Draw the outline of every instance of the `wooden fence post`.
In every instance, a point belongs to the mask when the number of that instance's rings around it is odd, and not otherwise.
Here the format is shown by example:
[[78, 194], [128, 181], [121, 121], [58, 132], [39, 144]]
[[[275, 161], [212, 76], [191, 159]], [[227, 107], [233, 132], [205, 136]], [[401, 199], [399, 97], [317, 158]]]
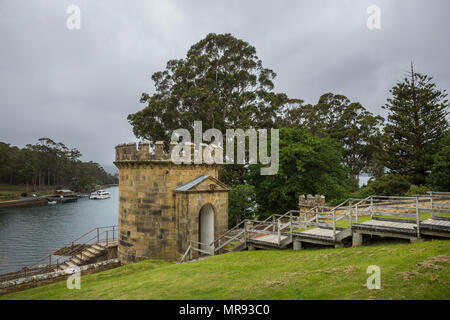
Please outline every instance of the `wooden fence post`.
[[372, 220], [373, 216], [373, 196], [371, 196], [370, 199], [370, 217]]
[[315, 222], [316, 220], [316, 227], [318, 225], [319, 221], [319, 209], [317, 206], [315, 212], [316, 210]]
[[352, 225], [352, 218], [353, 210], [352, 205], [353, 201], [351, 199], [349, 202], [350, 209], [349, 212], [349, 225], [350, 229]]
[[277, 222], [278, 234], [278, 245], [280, 245], [281, 238], [280, 225], [280, 221], [278, 218]]
[[244, 222], [244, 238], [245, 248], [247, 245], [247, 224], [248, 223]]
[[434, 218], [433, 202], [433, 199], [432, 194], [430, 198], [431, 217]]
[[308, 230], [308, 216], [305, 211], [305, 230]]
[[416, 215], [417, 231], [417, 238], [420, 238], [420, 223], [419, 206], [419, 199], [417, 195], [416, 198]]
[[336, 222], [335, 211], [336, 211], [334, 208], [332, 213], [333, 215], [333, 239], [335, 242], [336, 238]]
[[358, 204], [356, 204], [355, 208], [356, 206], [356, 223], [359, 223], [358, 216]]
[[293, 219], [292, 214], [292, 210], [290, 213], [290, 241], [292, 241], [293, 228], [292, 219]]

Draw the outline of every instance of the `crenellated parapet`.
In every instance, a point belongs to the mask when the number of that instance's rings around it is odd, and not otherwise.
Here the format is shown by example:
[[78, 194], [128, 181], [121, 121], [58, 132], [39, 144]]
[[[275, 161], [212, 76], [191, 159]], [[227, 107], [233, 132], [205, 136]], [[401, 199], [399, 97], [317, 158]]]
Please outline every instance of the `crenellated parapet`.
[[[158, 141], [154, 143], [154, 148], [150, 149], [150, 142], [144, 141], [137, 144], [135, 142], [117, 145], [115, 149], [116, 150], [115, 161], [118, 162], [141, 161], [171, 161], [171, 155], [174, 148], [177, 144], [176, 142], [170, 142], [168, 153], [164, 149], [164, 141]], [[209, 154], [213, 157], [218, 153], [222, 158], [223, 150], [218, 146], [209, 146], [206, 144], [202, 143], [201, 148], [195, 148], [194, 143], [187, 143], [185, 144], [191, 148], [190, 155], [192, 163], [195, 163], [196, 157], [201, 150], [203, 156], [205, 153], [205, 149], [209, 147]], [[186, 151], [182, 151], [179, 156], [184, 156]], [[205, 161], [202, 156], [203, 164]]]
[[170, 160], [170, 153], [164, 153], [163, 142], [161, 141], [156, 142], [154, 149], [150, 150], [150, 142], [144, 141], [137, 144], [135, 142], [117, 145], [115, 149], [116, 150], [115, 161], [136, 161], [159, 160]]

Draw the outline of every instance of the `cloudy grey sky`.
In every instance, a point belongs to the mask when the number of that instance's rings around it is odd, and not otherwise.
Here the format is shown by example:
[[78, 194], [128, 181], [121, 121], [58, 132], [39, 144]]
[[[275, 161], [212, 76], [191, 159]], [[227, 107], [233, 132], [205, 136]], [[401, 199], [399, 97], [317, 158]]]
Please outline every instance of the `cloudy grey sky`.
[[[63, 142], [70, 148], [77, 147], [83, 154], [83, 159], [97, 161], [111, 172], [115, 144], [136, 140], [126, 119], [127, 115], [142, 109], [139, 99], [141, 92], [153, 93], [152, 73], [164, 69], [168, 59], [183, 58], [190, 46], [201, 39], [208, 33], [231, 33], [255, 46], [264, 66], [277, 72], [276, 90], [313, 104], [321, 94], [328, 92], [344, 94], [354, 101], [359, 101], [372, 112], [384, 115], [381, 108], [389, 94], [388, 90], [407, 73], [411, 59], [415, 63], [417, 70], [433, 76], [441, 89], [450, 89], [450, 70], [448, 62], [450, 55], [450, 2], [445, 0], [424, 1], [378, 0], [327, 1], [195, 0], [184, 1], [152, 0], [143, 1], [109, 0], [38, 0], [32, 1], [0, 0], [0, 140], [21, 147], [42, 137], [48, 137]], [[81, 7], [81, 30], [67, 30], [67, 8], [71, 3]], [[370, 30], [365, 26], [369, 15], [365, 11], [370, 4], [381, 8], [381, 30]]]

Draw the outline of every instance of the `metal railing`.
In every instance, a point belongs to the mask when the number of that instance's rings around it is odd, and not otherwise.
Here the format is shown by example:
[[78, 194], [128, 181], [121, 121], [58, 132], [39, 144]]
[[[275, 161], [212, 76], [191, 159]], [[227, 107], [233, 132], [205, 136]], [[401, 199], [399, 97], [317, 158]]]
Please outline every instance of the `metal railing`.
[[[109, 244], [118, 240], [118, 225], [113, 226], [107, 226], [94, 228], [65, 245], [62, 248], [54, 250], [36, 262], [30, 265], [22, 267], [21, 269], [15, 272], [3, 275], [0, 275], [0, 281], [6, 281], [22, 277], [27, 277], [35, 275], [54, 271], [57, 268], [66, 261], [74, 257], [83, 260], [83, 256], [82, 252], [85, 251], [87, 246], [98, 244], [108, 247]], [[68, 252], [63, 252], [64, 255], [56, 255], [55, 252], [68, 248]]]
[[[417, 236], [420, 237], [420, 212], [431, 212], [431, 218], [436, 213], [443, 213], [450, 214], [450, 204], [436, 204], [435, 199], [450, 199], [450, 192], [449, 197], [434, 194], [413, 196], [409, 197], [403, 196], [379, 196], [375, 195], [369, 196], [363, 199], [355, 198], [350, 198], [333, 207], [329, 206], [313, 206], [308, 211], [296, 210], [290, 210], [283, 214], [274, 214], [263, 220], [257, 220], [245, 219], [213, 241], [210, 246], [214, 246], [213, 254], [217, 253], [226, 246], [234, 241], [246, 242], [251, 234], [269, 234], [277, 236], [277, 244], [281, 245], [281, 235], [288, 235], [291, 242], [295, 226], [306, 229], [312, 226], [315, 227], [321, 227], [332, 228], [333, 232], [333, 240], [336, 241], [339, 221], [348, 219], [348, 228], [352, 228], [354, 222], [359, 223], [361, 216], [367, 216], [371, 219], [375, 216], [397, 216], [407, 218], [414, 218], [417, 226]], [[192, 251], [196, 251], [206, 253], [195, 248], [193, 244], [209, 246], [207, 244], [194, 241], [190, 243], [180, 262], [184, 261], [188, 254], [192, 255]], [[426, 203], [427, 201], [431, 202], [429, 207], [420, 206], [421, 203]], [[396, 212], [392, 210], [413, 211], [415, 213]], [[376, 209], [383, 209], [389, 211], [376, 211]], [[289, 227], [289, 232], [283, 231]], [[409, 204], [413, 206], [403, 206]], [[402, 206], [395, 206], [397, 204]]]

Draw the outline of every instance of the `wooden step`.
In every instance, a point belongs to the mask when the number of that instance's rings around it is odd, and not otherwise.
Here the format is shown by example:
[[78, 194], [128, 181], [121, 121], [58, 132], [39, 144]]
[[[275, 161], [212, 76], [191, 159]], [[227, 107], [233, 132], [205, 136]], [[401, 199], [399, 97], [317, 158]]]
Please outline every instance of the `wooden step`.
[[59, 267], [60, 269], [65, 270], [69, 267], [66, 263], [62, 263], [64, 264], [60, 264]]
[[73, 257], [72, 258], [73, 261], [75, 259], [79, 261], [78, 263], [83, 261], [87, 259], [87, 257], [81, 254], [78, 254], [76, 255]]
[[81, 262], [80, 258], [74, 257], [69, 260], [77, 265], [79, 265]]
[[105, 248], [100, 245], [96, 244], [92, 245], [91, 248], [93, 248], [101, 252], [101, 250], [102, 252]]
[[85, 260], [87, 258], [91, 258], [95, 257], [95, 255], [89, 251], [88, 250], [84, 250], [82, 253], [83, 260]]
[[94, 255], [94, 256], [98, 255], [101, 251], [98, 250], [92, 247], [90, 247], [86, 249], [88, 251]]
[[70, 261], [67, 261], [64, 263], [70, 267], [76, 266], [76, 264]]

